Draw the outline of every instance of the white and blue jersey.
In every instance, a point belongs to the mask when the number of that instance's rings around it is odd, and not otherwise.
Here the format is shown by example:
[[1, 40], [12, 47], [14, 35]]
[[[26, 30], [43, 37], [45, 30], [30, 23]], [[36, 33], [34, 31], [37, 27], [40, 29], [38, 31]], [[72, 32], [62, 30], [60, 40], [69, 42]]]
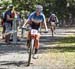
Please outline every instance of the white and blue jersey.
[[37, 29], [37, 31], [40, 27], [40, 23], [43, 23], [45, 19], [45, 15], [42, 13], [41, 12], [39, 16], [36, 15], [36, 12], [33, 12], [33, 14], [32, 12], [28, 18], [28, 21], [32, 21], [32, 24], [30, 25], [32, 29]]

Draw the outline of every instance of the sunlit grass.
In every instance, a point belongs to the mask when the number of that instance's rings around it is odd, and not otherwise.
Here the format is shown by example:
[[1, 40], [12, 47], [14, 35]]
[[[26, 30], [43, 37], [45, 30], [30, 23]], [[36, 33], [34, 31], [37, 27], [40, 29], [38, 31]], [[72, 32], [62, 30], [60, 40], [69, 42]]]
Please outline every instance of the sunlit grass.
[[75, 35], [70, 36], [66, 37], [59, 39], [61, 40], [57, 40], [57, 41], [53, 43], [56, 44], [56, 47], [51, 48], [50, 51], [50, 56], [54, 58], [55, 59], [55, 63], [58, 63], [56, 62], [60, 60], [59, 59], [63, 58], [63, 62], [68, 69], [75, 69]]
[[[60, 39], [58, 38], [59, 39], [53, 42], [48, 45], [51, 45], [51, 48], [50, 49], [48, 49], [49, 52], [48, 53], [46, 53], [46, 58], [45, 59], [48, 59], [50, 63], [52, 63], [53, 65], [55, 65], [55, 66], [59, 66], [59, 67], [62, 66], [63, 68], [62, 69], [75, 69], [75, 35], [71, 35], [67, 37], [62, 37]], [[49, 59], [50, 59], [50, 60]]]
[[71, 35], [73, 36], [64, 37], [59, 40], [58, 40], [55, 42], [54, 43], [61, 47], [66, 47], [71, 46], [71, 47], [75, 45], [75, 35]]
[[2, 31], [2, 27], [0, 27], [0, 33]]
[[66, 52], [64, 53], [65, 57], [65, 62], [68, 68], [69, 69], [75, 69], [75, 52]]

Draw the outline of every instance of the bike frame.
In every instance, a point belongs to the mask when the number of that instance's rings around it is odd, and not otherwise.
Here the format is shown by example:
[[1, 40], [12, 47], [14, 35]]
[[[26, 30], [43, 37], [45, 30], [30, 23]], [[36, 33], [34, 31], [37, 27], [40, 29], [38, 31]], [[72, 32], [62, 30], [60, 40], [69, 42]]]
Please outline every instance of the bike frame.
[[27, 66], [29, 66], [31, 61], [31, 55], [33, 54], [34, 46], [37, 33], [38, 35], [38, 30], [33, 29], [31, 30], [30, 31], [30, 37], [31, 35], [30, 42], [31, 40], [30, 44], [30, 48], [29, 55], [28, 62]]

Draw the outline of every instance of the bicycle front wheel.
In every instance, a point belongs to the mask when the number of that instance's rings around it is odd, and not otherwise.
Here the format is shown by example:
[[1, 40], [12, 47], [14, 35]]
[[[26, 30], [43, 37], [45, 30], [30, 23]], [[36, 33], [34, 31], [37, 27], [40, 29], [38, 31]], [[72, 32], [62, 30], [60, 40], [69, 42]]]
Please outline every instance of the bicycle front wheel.
[[34, 39], [32, 39], [30, 44], [29, 53], [28, 62], [27, 66], [30, 66], [31, 58], [33, 51], [34, 43]]

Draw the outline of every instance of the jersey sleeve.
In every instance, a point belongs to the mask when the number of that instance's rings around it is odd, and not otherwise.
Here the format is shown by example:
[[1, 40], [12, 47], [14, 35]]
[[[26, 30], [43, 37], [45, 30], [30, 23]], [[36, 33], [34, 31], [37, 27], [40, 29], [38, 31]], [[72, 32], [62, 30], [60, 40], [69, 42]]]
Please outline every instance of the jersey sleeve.
[[11, 15], [9, 11], [6, 11], [5, 16], [6, 20], [7, 19], [7, 15], [10, 16]]
[[31, 19], [34, 14], [34, 12], [30, 14], [28, 18], [28, 21], [31, 21]]
[[59, 21], [56, 15], [56, 20], [57, 24]]
[[47, 32], [48, 30], [46, 22], [46, 18], [44, 14], [42, 14], [43, 16], [43, 21], [44, 24], [45, 26]]

